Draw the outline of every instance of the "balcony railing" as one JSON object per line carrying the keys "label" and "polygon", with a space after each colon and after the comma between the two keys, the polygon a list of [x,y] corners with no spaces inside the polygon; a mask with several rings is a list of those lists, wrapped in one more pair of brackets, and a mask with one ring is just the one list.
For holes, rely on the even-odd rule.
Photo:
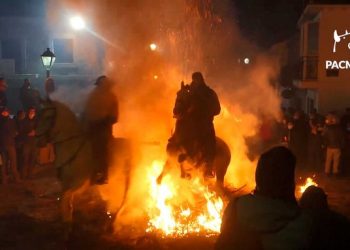
{"label": "balcony railing", "polygon": [[301,58],[300,76],[301,80],[307,81],[316,80],[318,79],[318,56],[306,56]]}

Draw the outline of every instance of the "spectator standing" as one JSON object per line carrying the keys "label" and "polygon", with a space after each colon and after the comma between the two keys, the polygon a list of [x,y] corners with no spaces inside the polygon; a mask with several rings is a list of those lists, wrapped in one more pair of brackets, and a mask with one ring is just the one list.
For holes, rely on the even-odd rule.
{"label": "spectator standing", "polygon": [[40,95],[38,91],[33,88],[32,87],[30,82],[28,79],[24,79],[24,82],[21,88],[20,89],[20,100],[25,111],[28,111],[29,108],[32,107],[38,108],[39,106]]}
{"label": "spectator standing", "polygon": [[23,155],[23,148],[25,136],[24,129],[24,123],[26,115],[24,111],[23,110],[19,110],[15,118],[16,126],[18,134],[17,134],[16,139],[16,143],[17,163],[19,172],[23,173],[23,166],[24,162]]}
{"label": "spectator standing", "polygon": [[325,121],[327,125],[324,131],[323,135],[325,143],[326,148],[326,152],[325,173],[328,175],[334,174],[335,175],[339,175],[340,171],[339,167],[340,163],[341,151],[344,146],[345,142],[345,136],[341,127],[338,122],[337,116],[333,114],[329,114]]}
{"label": "spectator standing", "polygon": [[29,178],[32,176],[34,168],[36,163],[37,157],[37,150],[35,136],[36,135],[35,131],[37,123],[36,116],[36,112],[35,108],[31,107],[28,111],[27,116],[24,121],[24,126],[23,130],[24,134],[23,153],[23,159],[24,165],[22,174],[23,178]]}
{"label": "spectator standing", "polygon": [[304,116],[300,113],[302,112],[296,111],[293,117],[293,121],[292,122],[293,126],[290,131],[290,142],[289,144],[290,148],[295,155],[297,159],[297,166],[300,167],[305,167],[307,146],[307,140],[309,128]]}
{"label": "spectator standing", "polygon": [[310,131],[308,137],[308,167],[313,169],[314,170],[320,171],[322,168],[322,160],[323,156],[322,143],[322,137],[321,126],[322,126],[318,121],[317,119],[312,119],[310,116],[309,126],[310,124]]}
{"label": "spectator standing", "polygon": [[6,107],[7,105],[7,99],[6,92],[7,86],[6,82],[4,78],[0,77],[0,109],[2,109]]}
{"label": "spectator standing", "polygon": [[0,124],[0,148],[2,160],[2,180],[3,184],[6,184],[8,180],[7,171],[7,167],[9,163],[9,165],[15,182],[20,182],[21,180],[18,172],[17,165],[17,160],[15,142],[15,138],[17,134],[16,126],[15,121],[10,118],[10,114],[9,109],[5,108],[1,111]]}

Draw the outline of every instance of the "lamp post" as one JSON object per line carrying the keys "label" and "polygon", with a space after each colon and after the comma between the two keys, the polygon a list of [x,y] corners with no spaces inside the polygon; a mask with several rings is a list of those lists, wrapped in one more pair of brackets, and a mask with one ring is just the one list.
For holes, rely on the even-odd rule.
{"label": "lamp post", "polygon": [[50,76],[50,70],[54,63],[56,58],[53,52],[48,48],[47,49],[41,56],[42,63],[46,70],[46,75],[48,79]]}

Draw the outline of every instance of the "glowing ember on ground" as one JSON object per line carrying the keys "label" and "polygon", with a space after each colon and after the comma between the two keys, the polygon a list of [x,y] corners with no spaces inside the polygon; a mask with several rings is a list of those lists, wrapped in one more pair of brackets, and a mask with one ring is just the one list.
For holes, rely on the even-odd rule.
{"label": "glowing ember on ground", "polygon": [[299,187],[299,190],[301,194],[304,193],[304,192],[308,187],[313,185],[314,186],[318,186],[318,184],[310,177],[309,176],[306,180],[305,184]]}
{"label": "glowing ember on ground", "polygon": [[146,232],[159,234],[163,236],[172,237],[179,237],[191,234],[213,235],[220,232],[221,220],[224,204],[222,199],[213,192],[209,191],[207,186],[205,186],[199,178],[194,178],[190,181],[187,180],[188,185],[184,185],[170,176],[165,176],[161,184],[157,184],[154,173],[160,172],[163,165],[161,162],[153,162],[152,171],[148,177],[150,181],[150,194],[151,198],[148,211],[149,220]]}

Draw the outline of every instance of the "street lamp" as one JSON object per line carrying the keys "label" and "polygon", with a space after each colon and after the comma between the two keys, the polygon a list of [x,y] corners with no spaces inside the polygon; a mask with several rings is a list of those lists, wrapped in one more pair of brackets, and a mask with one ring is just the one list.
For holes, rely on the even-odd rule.
{"label": "street lamp", "polygon": [[41,56],[42,62],[46,70],[46,75],[48,79],[50,76],[50,70],[54,63],[56,58],[53,52],[48,48],[47,49]]}

